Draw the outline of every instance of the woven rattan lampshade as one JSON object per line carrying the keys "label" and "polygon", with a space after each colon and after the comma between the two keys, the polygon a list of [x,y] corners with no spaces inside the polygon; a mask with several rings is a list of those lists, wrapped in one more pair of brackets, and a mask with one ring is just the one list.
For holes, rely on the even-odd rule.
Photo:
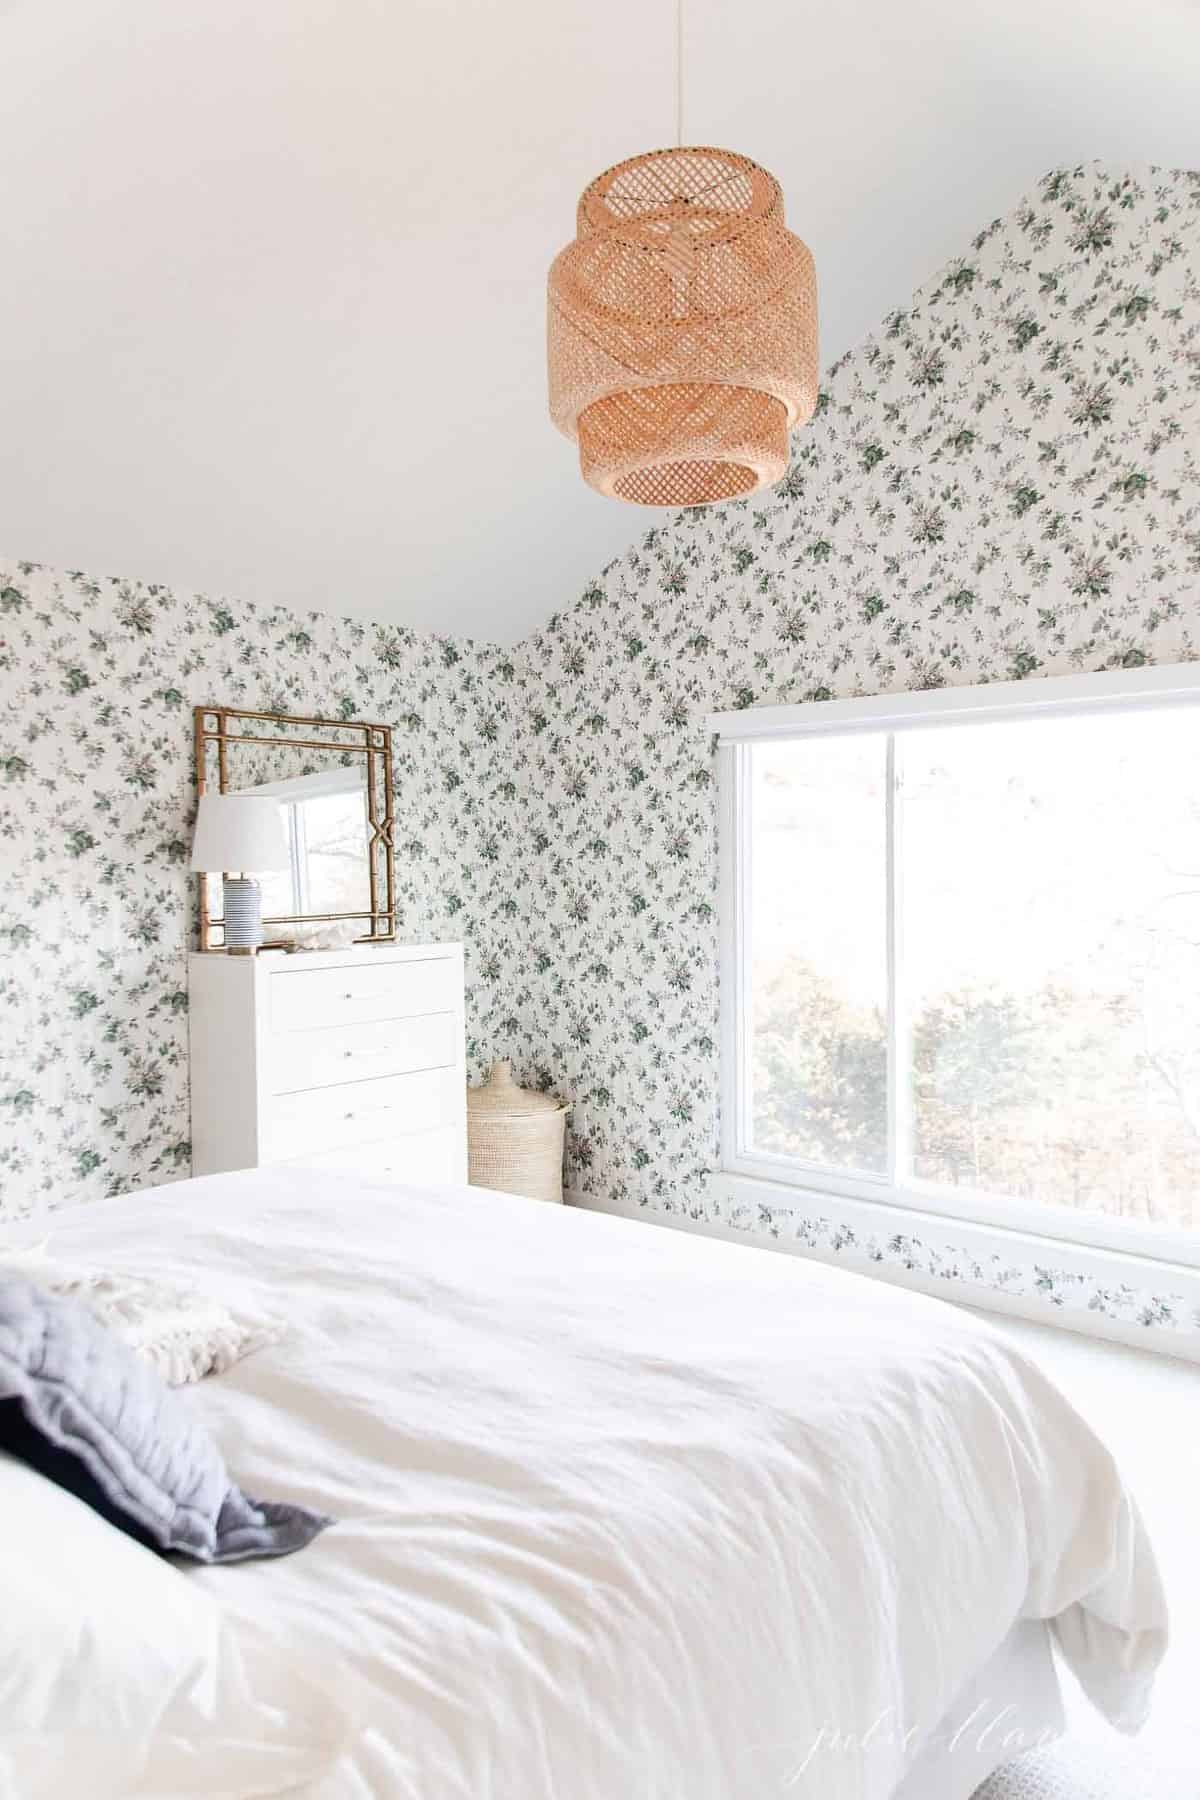
{"label": "woven rattan lampshade", "polygon": [[790,429],[810,418],[817,401],[817,315],[814,265],[807,247],[785,227],[782,191],[774,177],[744,156],[714,148],[675,148],[643,154],[611,168],[585,189],[578,206],[577,237],[552,263],[547,291],[550,415],[563,433],[578,440],[583,478],[605,495],[648,506],[691,506],[721,502],[775,482],[787,471]]}

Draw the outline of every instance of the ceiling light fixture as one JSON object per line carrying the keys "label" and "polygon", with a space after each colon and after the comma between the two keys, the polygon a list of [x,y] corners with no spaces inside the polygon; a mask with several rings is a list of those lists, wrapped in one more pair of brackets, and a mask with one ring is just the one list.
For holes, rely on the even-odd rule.
{"label": "ceiling light fixture", "polygon": [[785,228],[782,190],[774,177],[745,156],[715,148],[683,146],[683,0],[676,0],[676,148],[640,154],[604,172],[579,198],[576,238],[551,265],[548,284],[548,364],[551,419],[578,444],[583,478],[603,494],[635,504],[670,507],[716,504],[776,483],[788,469],[790,429],[807,421],[816,407],[818,376],[816,285],[812,255],[801,240]]}

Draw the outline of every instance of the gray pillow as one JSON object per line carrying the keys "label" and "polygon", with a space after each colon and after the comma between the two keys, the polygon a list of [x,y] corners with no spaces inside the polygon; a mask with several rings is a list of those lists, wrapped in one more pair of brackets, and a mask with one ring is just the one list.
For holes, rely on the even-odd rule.
{"label": "gray pillow", "polygon": [[0,1445],[89,1503],[108,1520],[154,1550],[180,1553],[207,1563],[285,1554],[304,1546],[332,1520],[301,1506],[252,1501],[232,1483],[216,1445],[193,1414],[184,1394],[169,1389],[154,1369],[114,1335],[81,1303],[53,1295],[22,1279],[0,1278]]}

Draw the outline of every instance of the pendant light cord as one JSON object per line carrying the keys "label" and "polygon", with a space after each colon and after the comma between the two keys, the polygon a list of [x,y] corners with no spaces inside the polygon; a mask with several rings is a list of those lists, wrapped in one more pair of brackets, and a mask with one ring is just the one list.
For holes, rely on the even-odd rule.
{"label": "pendant light cord", "polygon": [[677,147],[682,147],[684,114],[683,85],[684,4],[684,0],[675,0],[675,17],[676,107],[676,139]]}

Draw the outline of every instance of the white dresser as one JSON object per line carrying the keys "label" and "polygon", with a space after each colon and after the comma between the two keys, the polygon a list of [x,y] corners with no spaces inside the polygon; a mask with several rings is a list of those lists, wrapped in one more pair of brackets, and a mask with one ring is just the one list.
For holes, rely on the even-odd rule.
{"label": "white dresser", "polygon": [[207,952],[189,957],[189,1015],[193,1175],[272,1164],[294,1163],[416,1183],[467,1182],[463,970],[461,945],[412,946],[362,946],[340,951],[294,954],[267,951],[248,958]]}

